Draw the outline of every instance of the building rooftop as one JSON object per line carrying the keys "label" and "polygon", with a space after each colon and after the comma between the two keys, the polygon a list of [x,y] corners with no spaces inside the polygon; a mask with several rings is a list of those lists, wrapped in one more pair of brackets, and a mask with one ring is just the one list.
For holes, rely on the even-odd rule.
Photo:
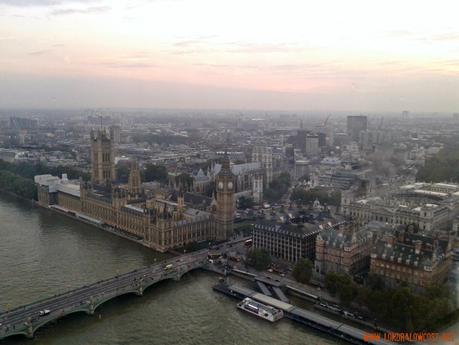
{"label": "building rooftop", "polygon": [[310,235],[319,233],[320,229],[318,225],[306,223],[296,224],[280,224],[272,222],[266,221],[260,221],[255,224],[255,229],[266,231],[281,233],[304,238]]}

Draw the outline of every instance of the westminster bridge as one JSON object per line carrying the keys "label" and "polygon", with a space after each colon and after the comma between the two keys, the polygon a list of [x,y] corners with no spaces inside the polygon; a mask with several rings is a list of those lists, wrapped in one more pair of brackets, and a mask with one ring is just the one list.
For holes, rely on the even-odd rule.
{"label": "westminster bridge", "polygon": [[15,335],[23,335],[32,339],[37,329],[53,321],[70,314],[82,312],[93,315],[96,309],[105,302],[126,294],[135,294],[141,297],[145,289],[161,281],[169,279],[178,280],[185,274],[190,271],[207,266],[208,249],[203,250],[183,255],[146,267],[139,269],[104,280],[26,305],[15,308],[6,312],[0,313],[0,340]]}

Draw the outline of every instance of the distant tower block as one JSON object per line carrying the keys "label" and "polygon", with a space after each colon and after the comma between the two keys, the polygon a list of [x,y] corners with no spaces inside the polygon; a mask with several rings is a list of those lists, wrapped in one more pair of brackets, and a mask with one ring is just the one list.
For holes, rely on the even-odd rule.
{"label": "distant tower block", "polygon": [[141,177],[140,172],[139,165],[137,161],[132,161],[130,165],[130,171],[128,181],[128,190],[131,197],[138,197],[142,194],[141,181]]}
{"label": "distant tower block", "polygon": [[235,205],[234,192],[235,187],[234,182],[234,176],[230,168],[230,163],[228,155],[225,153],[221,169],[216,178],[217,202],[215,218],[216,218],[216,240],[220,241],[229,239],[233,234],[233,229]]}
{"label": "distant tower block", "polygon": [[359,140],[359,136],[361,131],[365,131],[367,130],[367,126],[368,120],[367,116],[348,116],[347,119],[347,132],[349,136],[353,141],[358,142]]}
{"label": "distant tower block", "polygon": [[96,131],[91,131],[91,181],[93,185],[110,186],[116,179],[114,145],[110,137],[104,129],[100,129]]}
{"label": "distant tower block", "polygon": [[110,136],[115,145],[120,144],[121,140],[121,127],[118,125],[114,125],[110,126]]}

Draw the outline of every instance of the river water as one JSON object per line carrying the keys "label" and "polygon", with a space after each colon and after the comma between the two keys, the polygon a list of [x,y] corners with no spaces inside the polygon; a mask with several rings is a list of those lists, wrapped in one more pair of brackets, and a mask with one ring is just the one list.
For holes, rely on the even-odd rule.
{"label": "river water", "polygon": [[[216,275],[200,272],[187,274],[180,282],[166,281],[148,289],[143,297],[123,296],[101,306],[94,316],[79,314],[69,316],[39,330],[33,340],[20,337],[5,340],[1,344],[16,345],[109,345],[226,344],[230,345],[255,344],[297,345],[336,344],[340,342],[285,320],[272,324],[243,313],[236,309],[234,300],[212,291],[212,285],[216,283]],[[4,310],[21,305],[147,265],[163,259],[166,255],[154,252],[141,246],[98,229],[43,209],[32,207],[29,203],[10,197],[0,196],[0,308]]]}

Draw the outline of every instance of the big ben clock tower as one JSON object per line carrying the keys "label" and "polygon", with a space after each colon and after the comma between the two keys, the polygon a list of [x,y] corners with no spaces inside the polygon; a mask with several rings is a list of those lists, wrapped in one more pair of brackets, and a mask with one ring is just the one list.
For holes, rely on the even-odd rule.
{"label": "big ben clock tower", "polygon": [[229,239],[233,234],[234,210],[235,205],[234,196],[234,192],[235,188],[234,183],[234,176],[230,168],[230,163],[228,155],[225,153],[220,171],[216,177],[216,197],[217,201],[215,218],[216,216],[216,240],[220,241]]}

